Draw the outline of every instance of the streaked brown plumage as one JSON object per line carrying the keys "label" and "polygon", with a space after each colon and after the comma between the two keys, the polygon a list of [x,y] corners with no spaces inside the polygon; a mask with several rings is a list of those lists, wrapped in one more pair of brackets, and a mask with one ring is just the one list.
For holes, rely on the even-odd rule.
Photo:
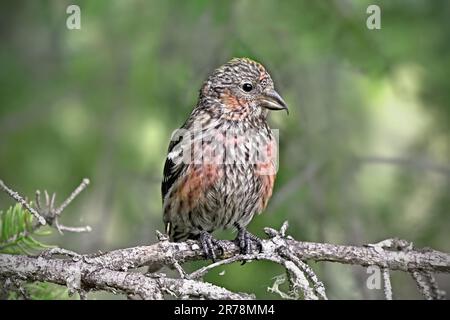
{"label": "streaked brown plumage", "polygon": [[163,218],[168,233],[172,241],[182,241],[189,238],[200,239],[207,256],[215,259],[214,244],[219,244],[210,234],[217,229],[235,227],[238,231],[237,241],[243,252],[248,252],[252,241],[259,241],[256,237],[247,232],[245,228],[255,215],[261,213],[266,207],[271,196],[276,173],[277,142],[267,123],[268,110],[287,110],[286,104],[274,89],[273,81],[263,66],[255,61],[245,58],[235,58],[214,71],[202,86],[197,105],[183,126],[173,135],[164,168],[164,176],[162,184]]}

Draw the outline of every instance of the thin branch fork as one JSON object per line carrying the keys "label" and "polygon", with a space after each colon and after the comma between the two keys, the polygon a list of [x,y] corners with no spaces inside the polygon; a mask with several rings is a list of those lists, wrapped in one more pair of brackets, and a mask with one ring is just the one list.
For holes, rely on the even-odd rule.
{"label": "thin branch fork", "polygon": [[[50,196],[46,190],[44,190],[45,200],[44,206],[42,203],[40,190],[37,190],[35,196],[35,202],[34,207],[29,203],[17,192],[8,187],[1,179],[0,182],[0,190],[2,190],[24,207],[36,218],[37,222],[32,226],[31,230],[26,230],[23,235],[26,235],[35,231],[41,227],[47,224],[55,227],[61,235],[63,231],[74,232],[89,232],[92,230],[90,226],[74,227],[67,226],[60,224],[58,219],[63,211],[90,183],[89,179],[84,178],[80,184],[59,207],[55,208],[56,193],[54,193]],[[9,242],[2,244],[3,247]],[[10,240],[14,242],[14,239]]]}
{"label": "thin branch fork", "polygon": [[[288,239],[282,239],[293,254],[303,260],[335,262],[339,263],[366,266],[375,265],[393,270],[397,270],[409,272],[416,270],[426,270],[437,273],[450,273],[450,254],[434,250],[429,250],[391,251],[385,250],[381,251],[368,247],[337,245],[324,243],[304,242]],[[148,246],[142,246],[125,249],[114,250],[96,257],[84,257],[92,263],[101,264],[115,270],[123,270],[148,265],[170,265],[173,259],[181,263],[187,261],[199,260],[204,259],[203,253],[197,241],[189,240],[185,242],[176,243],[162,242]],[[239,254],[239,248],[233,241],[221,241],[224,250],[222,258],[230,258]],[[263,252],[270,254],[276,252],[276,246],[272,240],[262,240]]]}

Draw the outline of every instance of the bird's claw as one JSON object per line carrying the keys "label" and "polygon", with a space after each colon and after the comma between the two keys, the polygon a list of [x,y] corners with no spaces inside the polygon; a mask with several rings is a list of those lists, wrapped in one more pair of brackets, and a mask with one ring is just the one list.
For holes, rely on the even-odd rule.
{"label": "bird's claw", "polygon": [[242,254],[250,254],[252,250],[252,244],[254,243],[259,251],[261,252],[262,250],[262,243],[261,239],[247,231],[245,228],[239,227],[238,228],[238,234],[236,239],[235,240],[240,249]]}
{"label": "bird's claw", "polygon": [[210,233],[206,231],[202,231],[199,236],[199,240],[201,244],[203,250],[207,259],[211,259],[214,263],[217,259],[216,252],[216,249],[219,249],[223,255],[224,249],[221,244],[220,241],[212,237]]}

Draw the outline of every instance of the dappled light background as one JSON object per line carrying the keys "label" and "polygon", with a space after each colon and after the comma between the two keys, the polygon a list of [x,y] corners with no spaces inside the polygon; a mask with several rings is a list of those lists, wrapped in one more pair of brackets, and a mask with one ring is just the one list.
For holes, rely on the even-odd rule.
{"label": "dappled light background", "polygon": [[[57,192],[57,200],[62,201],[85,176],[91,179],[91,185],[64,213],[62,222],[71,225],[91,225],[92,233],[55,235],[42,241],[85,253],[155,243],[155,230],[163,230],[160,189],[164,161],[171,132],[182,124],[195,105],[200,86],[213,69],[235,56],[247,56],[262,62],[273,76],[277,88],[290,106],[290,115],[271,114],[272,127],[280,130],[280,165],[273,197],[266,212],[254,219],[248,230],[263,237],[263,226],[279,228],[286,219],[290,224],[289,233],[298,240],[360,245],[394,237],[404,238],[419,246],[426,246],[445,251],[450,251],[450,76],[450,2],[446,1],[143,1],[73,1],[81,7],[81,30],[67,30],[66,25],[66,8],[72,1],[10,1],[0,3],[0,179],[31,199],[36,188]],[[256,293],[258,298],[279,298],[266,290],[283,271],[278,265],[254,261],[243,266],[236,264],[214,270],[205,278],[230,289]],[[325,284],[330,298],[369,299],[383,298],[382,290],[368,290],[366,284],[368,275],[365,268],[326,263],[312,264]],[[421,298],[414,282],[405,274],[392,272],[394,298]],[[381,6],[382,30],[368,30],[366,8],[370,3]],[[0,194],[0,211],[14,204],[6,195]],[[439,276],[444,289],[450,292],[450,277]],[[232,238],[234,234],[222,232],[221,237]],[[192,268],[202,263],[187,265]]]}

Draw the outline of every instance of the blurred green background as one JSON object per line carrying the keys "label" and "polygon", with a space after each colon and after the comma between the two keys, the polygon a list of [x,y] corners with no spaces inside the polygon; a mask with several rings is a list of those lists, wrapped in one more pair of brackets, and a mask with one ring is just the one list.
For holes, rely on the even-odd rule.
{"label": "blurred green background", "polygon": [[[36,189],[56,191],[61,202],[85,176],[91,179],[91,185],[64,213],[62,222],[69,225],[92,225],[93,233],[56,236],[49,242],[84,253],[155,243],[155,230],[163,230],[160,191],[163,165],[171,132],[183,123],[195,104],[200,86],[212,70],[235,56],[247,56],[262,62],[273,76],[277,88],[290,106],[290,115],[271,114],[271,126],[280,130],[280,167],[272,199],[266,212],[254,219],[248,230],[263,237],[262,227],[279,228],[284,220],[290,221],[289,233],[298,240],[361,245],[396,236],[412,241],[416,244],[450,252],[450,38],[450,1],[250,1],[1,1],[0,10],[0,178],[16,190],[32,198]],[[278,298],[266,290],[283,271],[278,265],[260,262],[215,269],[206,279],[233,290],[255,292],[259,298]],[[332,299],[375,299],[383,297],[382,290],[368,290],[366,268],[328,263],[312,263]],[[407,274],[392,272],[394,298],[421,298],[415,284]],[[81,7],[81,30],[68,30],[66,8],[74,2]],[[366,26],[368,4],[378,4],[381,8],[381,30],[369,30]],[[0,208],[5,209],[14,203],[4,194],[0,194]],[[450,293],[450,277],[441,275],[437,281]],[[112,295],[92,295],[94,299]]]}

